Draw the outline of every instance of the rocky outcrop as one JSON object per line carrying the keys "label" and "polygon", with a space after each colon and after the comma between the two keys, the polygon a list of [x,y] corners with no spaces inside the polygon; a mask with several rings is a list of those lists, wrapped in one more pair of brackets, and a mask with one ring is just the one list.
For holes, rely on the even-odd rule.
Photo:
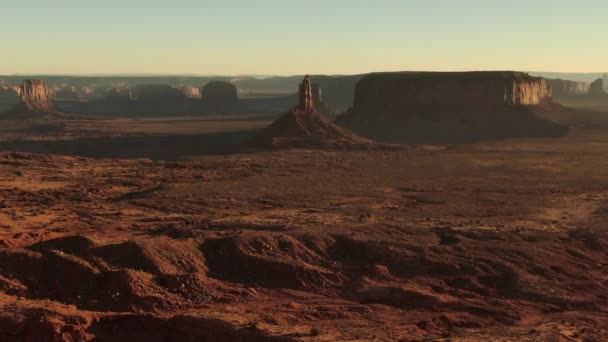
{"label": "rocky outcrop", "polygon": [[601,78],[591,83],[590,90],[590,95],[593,96],[603,96],[607,94],[604,90],[604,80]]}
{"label": "rocky outcrop", "polygon": [[20,103],[17,109],[19,111],[42,113],[55,113],[56,111],[53,104],[54,94],[42,80],[24,80],[20,88]]}
{"label": "rocky outcrop", "polygon": [[299,104],[262,131],[254,140],[254,146],[268,148],[315,148],[338,149],[365,149],[386,147],[370,140],[359,136],[345,129],[334,124],[315,109],[313,86],[307,76],[300,85],[298,94]]}
{"label": "rocky outcrop", "polygon": [[133,88],[131,96],[134,101],[149,102],[171,102],[183,100],[185,99],[185,96],[181,90],[177,88],[173,87],[169,85],[138,85]]}
{"label": "rocky outcrop", "polygon": [[583,96],[589,94],[590,90],[590,84],[585,82],[579,82],[567,80],[559,79],[547,79],[548,84],[551,86],[552,96],[555,97],[564,97]]}
{"label": "rocky outcrop", "polygon": [[378,140],[406,142],[461,142],[516,136],[540,136],[562,134],[564,128],[535,116],[534,107],[551,102],[551,88],[544,79],[517,72],[410,72],[408,73],[385,73],[369,75],[358,82],[355,88],[354,106],[346,113],[337,118],[337,123],[359,134]]}
{"label": "rocky outcrop", "polygon": [[[299,86],[299,101],[298,108],[305,111],[314,111],[315,109],[313,95],[313,89],[311,81],[308,75],[307,75]],[[318,86],[316,89],[318,93],[319,91]],[[317,94],[318,98],[321,94]]]}
{"label": "rocky outcrop", "polygon": [[201,90],[202,99],[205,103],[217,105],[220,104],[232,104],[238,102],[237,87],[231,83],[223,81],[211,81],[204,86]]}

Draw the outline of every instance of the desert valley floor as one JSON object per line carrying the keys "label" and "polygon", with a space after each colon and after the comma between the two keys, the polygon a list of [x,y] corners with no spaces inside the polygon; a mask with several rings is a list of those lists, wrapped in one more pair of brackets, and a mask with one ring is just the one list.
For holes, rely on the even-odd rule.
{"label": "desert valley floor", "polygon": [[3,124],[0,158],[0,317],[0,340],[40,341],[53,336],[57,340],[135,341],[198,340],[285,341],[424,341],[608,341],[608,130],[576,127],[562,138],[505,140],[459,145],[409,145],[393,151],[352,151],[290,150],[271,152],[236,151],[217,155],[210,143],[251,133],[242,132],[267,126],[267,120],[237,119],[227,122],[186,118],[166,119],[119,119]]}

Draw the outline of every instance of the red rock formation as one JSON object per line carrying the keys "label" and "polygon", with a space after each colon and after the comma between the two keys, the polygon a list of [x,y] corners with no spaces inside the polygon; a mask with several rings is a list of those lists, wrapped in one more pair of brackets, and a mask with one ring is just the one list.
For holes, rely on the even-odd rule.
{"label": "red rock formation", "polygon": [[299,97],[300,101],[298,105],[261,132],[254,140],[254,144],[259,147],[282,148],[314,148],[347,149],[363,149],[383,147],[383,145],[378,144],[366,138],[361,137],[345,129],[334,124],[321,114],[315,110],[313,88],[308,75],[299,87]]}
{"label": "red rock formation", "polygon": [[220,81],[212,81],[207,84],[201,89],[202,99],[205,103],[211,104],[213,105],[230,104],[236,103],[238,100],[237,90],[236,86],[228,82]]}
{"label": "red rock formation", "polygon": [[411,72],[407,73],[385,73],[369,75],[358,82],[355,88],[354,106],[335,121],[357,133],[379,140],[418,142],[453,142],[520,136],[554,135],[563,132],[563,127],[558,127],[535,116],[531,111],[535,106],[551,101],[551,88],[544,79],[517,72],[453,72],[449,73],[427,72]]}
{"label": "red rock formation", "polygon": [[[303,81],[299,86],[299,102],[298,109],[306,111],[314,111],[315,109],[313,95],[313,90],[312,83],[308,75],[306,75]],[[320,91],[317,87],[317,93]]]}
{"label": "red rock formation", "polygon": [[54,94],[46,85],[42,80],[24,80],[20,89],[20,98],[21,102],[19,106],[19,110],[27,112],[51,113],[55,113],[56,111],[52,102],[54,98]]}
{"label": "red rock formation", "polygon": [[590,90],[590,85],[589,83],[558,79],[547,79],[548,84],[551,86],[552,94],[553,97],[562,97],[577,96],[581,96],[589,94]]}
{"label": "red rock formation", "polygon": [[61,99],[76,99],[80,97],[79,93],[76,87],[67,85],[61,88],[55,92],[55,94],[56,98]]}

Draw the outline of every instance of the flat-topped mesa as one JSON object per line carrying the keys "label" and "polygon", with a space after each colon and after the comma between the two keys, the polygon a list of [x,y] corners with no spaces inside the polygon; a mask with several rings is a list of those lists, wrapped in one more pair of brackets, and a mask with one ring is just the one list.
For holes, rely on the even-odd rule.
{"label": "flat-topped mesa", "polygon": [[396,111],[400,112],[430,107],[435,108],[452,108],[456,107],[469,109],[510,106],[528,106],[540,104],[551,98],[551,91],[545,79],[518,72],[403,72],[401,73],[382,73],[369,75],[358,82],[355,89],[354,109],[368,111]]}
{"label": "flat-topped mesa", "polygon": [[29,112],[54,113],[56,111],[52,102],[54,97],[54,94],[42,80],[24,80],[20,88],[20,109]]}
{"label": "flat-topped mesa", "polygon": [[[315,100],[313,90],[313,86],[309,76],[307,74],[303,81],[299,86],[299,103],[298,108],[305,111],[315,111]],[[320,89],[318,87],[316,88],[319,98],[320,96]]]}
{"label": "flat-topped mesa", "polygon": [[559,79],[547,79],[548,84],[551,86],[552,96],[555,97],[566,97],[583,96],[589,94],[590,90],[590,84],[585,82],[581,82]]}
{"label": "flat-topped mesa", "polygon": [[551,102],[551,88],[545,79],[520,72],[399,72],[371,74],[363,78],[356,84],[354,106],[336,119],[336,123],[352,130],[356,133],[379,141],[429,143],[469,142],[484,139],[495,139],[519,136],[557,136],[564,132],[564,128],[536,115],[536,111],[553,106]]}

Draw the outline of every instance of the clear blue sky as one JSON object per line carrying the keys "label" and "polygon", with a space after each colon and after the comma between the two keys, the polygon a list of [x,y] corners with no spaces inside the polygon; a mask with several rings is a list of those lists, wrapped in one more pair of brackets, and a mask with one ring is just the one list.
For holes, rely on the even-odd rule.
{"label": "clear blue sky", "polygon": [[314,73],[342,74],[386,70],[467,70],[500,69],[573,72],[608,71],[608,0],[289,0],[26,0],[5,0],[0,7],[0,74],[23,73],[61,73],[80,74],[103,73],[202,74],[291,74]]}

